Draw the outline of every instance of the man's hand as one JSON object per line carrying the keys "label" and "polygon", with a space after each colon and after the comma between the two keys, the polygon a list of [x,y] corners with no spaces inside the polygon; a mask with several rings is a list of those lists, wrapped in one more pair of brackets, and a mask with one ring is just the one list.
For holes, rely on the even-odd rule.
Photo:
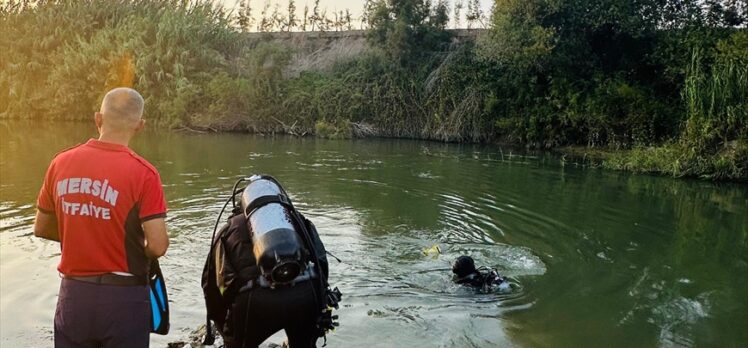
{"label": "man's hand", "polygon": [[37,210],[34,225],[34,235],[37,237],[54,241],[60,242],[57,219],[54,214],[50,214]]}
{"label": "man's hand", "polygon": [[156,259],[164,255],[169,245],[169,239],[166,228],[165,219],[163,218],[156,218],[143,222],[142,225],[146,241],[145,252],[148,257],[152,259]]}

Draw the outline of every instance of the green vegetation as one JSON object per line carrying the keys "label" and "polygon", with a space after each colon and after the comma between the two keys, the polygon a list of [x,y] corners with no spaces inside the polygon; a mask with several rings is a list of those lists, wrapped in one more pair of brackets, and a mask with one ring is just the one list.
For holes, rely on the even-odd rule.
{"label": "green vegetation", "polygon": [[[338,138],[372,135],[472,142],[499,141],[539,148],[578,146],[613,151],[603,162],[607,168],[719,179],[748,180],[748,65],[748,4],[734,0],[589,0],[497,0],[489,19],[473,1],[448,2],[419,0],[366,0],[360,26],[347,10],[329,14],[316,3],[298,16],[294,0],[285,8],[266,6],[259,12],[246,0],[232,13],[204,1],[155,0],[5,1],[0,10],[0,116],[57,119],[87,119],[108,87],[131,84],[147,97],[149,120],[171,127],[319,135]],[[368,47],[356,55],[343,55],[326,65],[299,68],[298,56],[308,53],[285,41],[248,35],[243,31],[349,30],[355,27],[367,27]],[[456,37],[448,29],[451,14],[453,25],[464,19],[471,28],[485,24],[486,30],[472,32],[476,38]]]}
{"label": "green vegetation", "polygon": [[110,88],[121,85],[133,85],[141,91],[149,105],[147,117],[158,123],[172,125],[189,122],[193,104],[201,103],[200,112],[210,110],[211,104],[196,99],[197,94],[211,95],[208,87],[214,79],[215,70],[228,68],[226,56],[236,54],[235,34],[224,14],[206,2],[166,1],[120,1],[71,1],[7,2],[1,10],[0,33],[0,61],[3,67],[0,73],[0,109],[6,116],[53,119],[89,119],[102,96]]}
{"label": "green vegetation", "polygon": [[[676,176],[701,176],[717,179],[736,179],[748,177],[748,102],[748,49],[748,36],[744,31],[731,36],[731,43],[724,41],[720,43],[716,57],[717,61],[712,64],[710,70],[703,67],[702,56],[697,50],[694,54],[692,62],[687,72],[687,77],[683,93],[686,104],[687,118],[683,132],[677,142],[667,144],[661,147],[637,148],[614,155],[604,164],[609,168],[648,172],[661,172]],[[743,47],[740,56],[731,56],[741,44]]]}

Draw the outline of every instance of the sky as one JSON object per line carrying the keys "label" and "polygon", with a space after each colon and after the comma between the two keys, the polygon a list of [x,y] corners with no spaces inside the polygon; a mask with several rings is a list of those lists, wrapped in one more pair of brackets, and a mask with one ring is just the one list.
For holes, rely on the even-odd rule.
{"label": "sky", "polygon": [[[320,0],[320,8],[326,8],[329,13],[348,9],[353,15],[355,19],[361,16],[364,0]],[[251,7],[258,10],[254,13],[258,15],[265,3],[270,3],[272,8],[278,3],[282,8],[286,8],[289,0],[251,0]],[[306,4],[311,9],[315,0],[294,0],[297,8],[297,13],[302,13]],[[489,16],[493,0],[480,0],[481,6],[485,15]],[[238,0],[218,0],[228,8],[232,8],[237,4]],[[462,12],[464,17],[466,10],[468,0],[463,0],[464,6]],[[451,7],[455,0],[447,0]],[[461,27],[466,25],[463,18]],[[450,27],[454,26],[453,22]]]}

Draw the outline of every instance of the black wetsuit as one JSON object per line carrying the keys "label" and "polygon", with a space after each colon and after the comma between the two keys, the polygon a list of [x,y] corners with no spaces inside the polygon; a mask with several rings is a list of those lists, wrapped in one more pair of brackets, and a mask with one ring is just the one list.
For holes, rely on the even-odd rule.
{"label": "black wetsuit", "polygon": [[477,271],[471,273],[464,277],[458,278],[460,277],[455,276],[454,281],[459,284],[465,285],[481,289],[485,289],[494,285],[498,285],[504,282],[505,278],[501,276],[495,271],[491,270],[483,272]]}
{"label": "black wetsuit", "polygon": [[[254,348],[281,329],[285,330],[290,348],[300,348],[315,347],[317,338],[316,325],[316,308],[314,280],[302,281],[291,287],[279,287],[274,289],[257,287],[248,290],[238,291],[247,283],[237,275],[237,281],[227,285],[227,293],[235,292],[225,323],[220,329],[226,348]],[[230,219],[224,229],[228,229],[224,236],[231,241],[224,244],[232,247],[225,250],[227,259],[232,263],[231,267],[239,273],[255,265],[250,235],[246,225],[246,220],[241,213]],[[328,267],[327,260],[324,254],[324,248],[313,226],[310,232],[315,243],[323,274],[327,277]]]}
{"label": "black wetsuit", "polygon": [[314,295],[311,281],[306,281],[289,288],[278,289],[260,288],[242,292],[238,295],[229,313],[224,333],[225,348],[254,348],[281,329],[285,330],[290,348],[303,348],[314,347],[317,339],[315,324],[315,308]]}

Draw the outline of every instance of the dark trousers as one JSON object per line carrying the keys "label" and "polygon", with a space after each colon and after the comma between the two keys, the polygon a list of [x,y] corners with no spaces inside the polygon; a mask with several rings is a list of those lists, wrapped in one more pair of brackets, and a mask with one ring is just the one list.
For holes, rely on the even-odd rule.
{"label": "dark trousers", "polygon": [[315,331],[316,311],[312,281],[306,281],[289,288],[268,289],[264,288],[258,288],[240,293],[237,297],[230,311],[224,338],[226,348],[254,348],[281,329],[285,330],[290,348],[304,348],[315,347],[317,338]]}
{"label": "dark trousers", "polygon": [[74,347],[96,348],[103,347],[115,347],[140,348],[149,346],[150,320],[150,305],[147,286],[122,286],[102,285],[67,279],[62,279],[54,322],[54,333],[55,347],[61,348]]}

